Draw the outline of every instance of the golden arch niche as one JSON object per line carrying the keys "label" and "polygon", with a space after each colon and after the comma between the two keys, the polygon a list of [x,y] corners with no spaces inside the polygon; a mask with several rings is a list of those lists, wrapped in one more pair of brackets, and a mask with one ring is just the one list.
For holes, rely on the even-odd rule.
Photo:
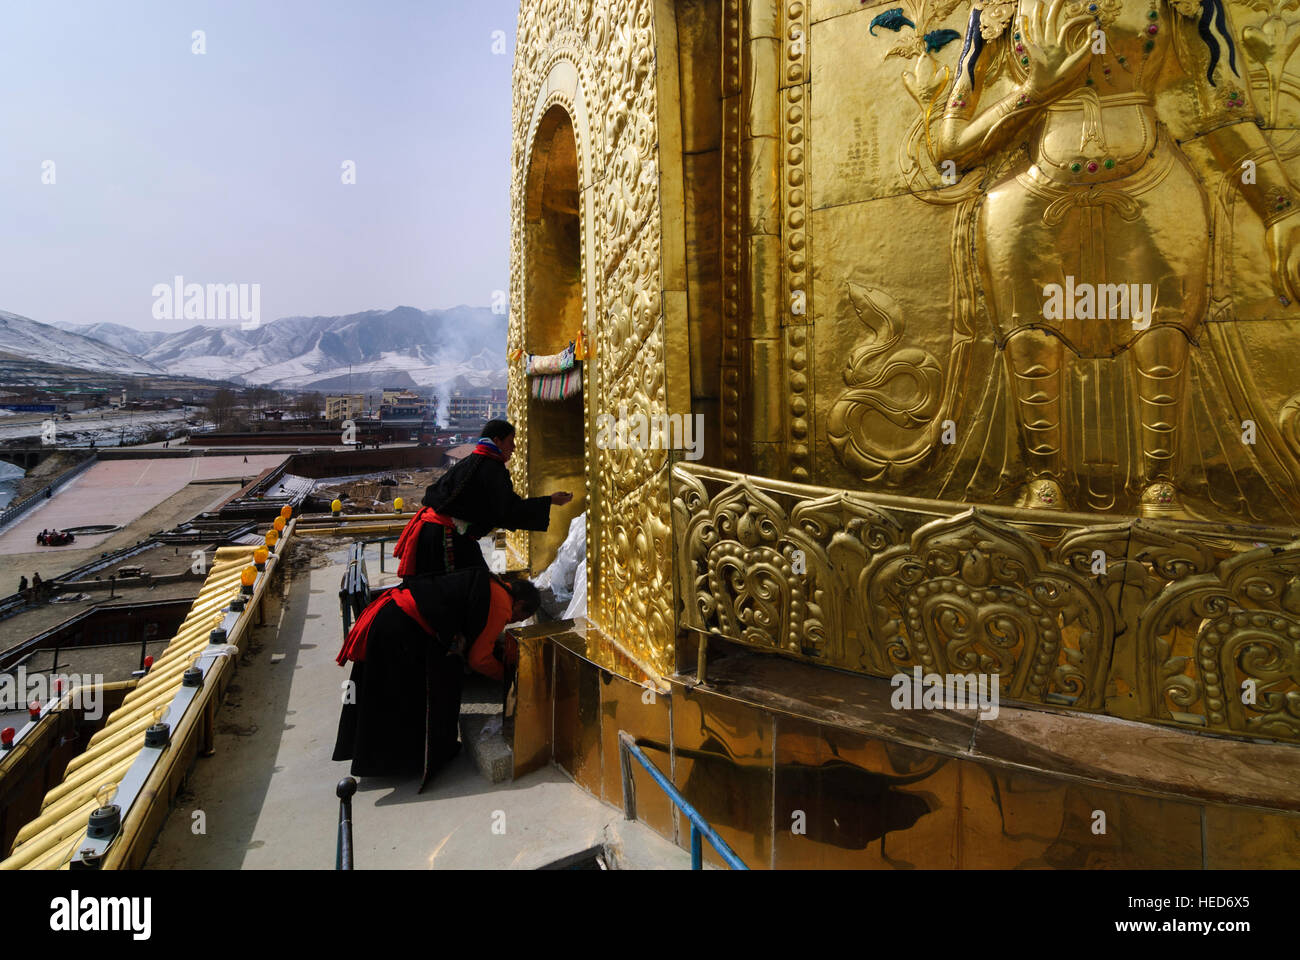
{"label": "golden arch niche", "polygon": [[[545,111],[533,140],[526,178],[523,252],[524,352],[536,355],[552,355],[581,340],[584,327],[583,255],[578,147],[571,116],[559,103]],[[582,393],[560,400],[539,399],[527,396],[528,452],[528,496],[539,496],[562,490],[573,492],[574,500],[566,506],[552,508],[550,529],[531,536],[529,561],[533,569],[545,568],[567,534],[570,520],[587,509],[584,475],[584,411]]]}

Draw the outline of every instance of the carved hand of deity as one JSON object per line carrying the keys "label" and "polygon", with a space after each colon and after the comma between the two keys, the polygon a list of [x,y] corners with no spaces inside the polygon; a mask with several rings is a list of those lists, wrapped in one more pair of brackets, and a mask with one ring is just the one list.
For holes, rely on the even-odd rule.
{"label": "carved hand of deity", "polygon": [[1266,240],[1274,286],[1277,293],[1292,303],[1300,302],[1300,211],[1271,224],[1267,230]]}
{"label": "carved hand of deity", "polygon": [[1083,15],[1061,22],[1064,0],[1053,0],[1049,8],[1045,3],[1038,3],[1029,15],[1020,18],[1018,36],[1014,46],[1016,54],[1028,58],[1025,91],[1034,100],[1040,102],[1052,99],[1071,88],[1082,74],[1090,60],[1092,39],[1088,29],[1075,29],[1093,21],[1091,17]]}

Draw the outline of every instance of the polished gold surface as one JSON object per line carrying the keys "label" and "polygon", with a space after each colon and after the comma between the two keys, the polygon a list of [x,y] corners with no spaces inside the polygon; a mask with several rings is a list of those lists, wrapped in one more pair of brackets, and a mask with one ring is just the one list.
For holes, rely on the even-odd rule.
{"label": "polished gold surface", "polygon": [[674,510],[680,595],[686,599],[683,625],[763,649],[884,678],[919,665],[939,673],[979,671],[999,674],[1003,698],[1224,733],[1300,742],[1296,638],[1300,638],[1300,542],[1286,541],[1295,531],[1203,523],[1142,520],[1098,524],[1085,516],[1007,508],[980,508],[795,485],[682,465],[674,466]]}
{"label": "polished gold surface", "polygon": [[[773,716],[768,712],[718,696],[710,691],[674,686],[672,732],[674,758],[673,781],[685,797],[749,867],[756,869],[770,867],[773,784]],[[683,817],[678,842],[689,850],[689,825]],[[722,864],[708,843],[703,844],[706,863]]]}
{"label": "polished gold surface", "polygon": [[830,726],[778,714],[776,725],[774,840],[776,865],[786,869],[953,868],[959,866],[959,762],[917,749],[872,739]]}
{"label": "polished gold surface", "polygon": [[[972,713],[918,710],[901,717],[891,706],[887,682],[754,655],[731,655],[715,663],[710,689],[693,688],[688,678],[670,677],[649,701],[645,680],[627,658],[610,660],[608,670],[587,659],[608,648],[593,626],[562,626],[548,638],[568,678],[552,707],[569,746],[557,743],[557,762],[581,784],[616,807],[621,801],[617,751],[609,738],[626,728],[750,867],[838,869],[1284,867],[1300,856],[1300,800],[1292,745],[1206,739],[1194,733],[1004,704],[998,718],[981,721]],[[638,817],[672,837],[671,815],[661,794],[638,776]],[[524,627],[521,649],[558,628]],[[689,832],[683,820],[677,824],[677,841],[685,847]],[[595,723],[591,707],[598,694],[601,720]]]}
{"label": "polished gold surface", "polygon": [[518,640],[519,657],[516,675],[516,704],[512,734],[513,775],[517,778],[550,764],[553,754],[553,647],[544,637]]}
{"label": "polished gold surface", "polygon": [[590,662],[576,656],[560,645],[555,648],[554,682],[554,759],[582,788],[599,797],[602,792],[602,728],[600,708],[599,670]]}
{"label": "polished gold surface", "polygon": [[[630,731],[648,758],[671,780],[673,771],[673,759],[671,751],[671,697],[663,693],[603,670],[600,674],[602,765],[603,771],[601,797],[610,805],[621,808],[624,802],[618,736],[620,731]],[[675,808],[664,792],[635,760],[631,760],[637,818],[668,840],[675,840],[677,835]]]}
{"label": "polished gold surface", "polygon": [[[1230,0],[1205,39],[1198,22],[1208,0],[1103,0],[1094,14],[1109,43],[1070,77],[1021,60],[1022,33],[1041,36],[1051,3],[1031,0],[523,0],[515,72],[511,349],[536,349],[585,333],[583,413],[530,408],[521,371],[510,369],[511,415],[521,424],[515,483],[537,494],[578,473],[578,453],[549,456],[556,432],[585,430],[581,466],[588,521],[589,633],[580,660],[608,644],[655,676],[670,676],[707,635],[808,663],[884,678],[904,669],[998,673],[1003,698],[1045,710],[1100,714],[1230,738],[1300,742],[1300,390],[1290,329],[1300,312],[1300,64],[1300,20],[1282,0]],[[781,800],[807,772],[843,755],[874,776],[895,776],[888,729],[852,744],[831,730],[740,731],[757,717],[732,716],[705,748],[681,730],[734,709],[702,689],[673,697],[674,775],[713,807],[749,861],[818,864],[1138,865],[1140,825],[1152,820],[1152,864],[1209,860],[1174,798],[1125,800],[1126,827],[1103,844],[1077,834],[1086,786],[999,784],[963,760],[932,773],[939,803],[896,852],[760,832],[762,782]],[[699,414],[706,433],[699,464],[659,449],[601,449],[594,440],[599,415]],[[556,751],[594,782],[589,709]],[[1086,3],[1062,0],[1064,35],[1071,50],[1085,40]],[[582,709],[583,670],[557,667],[556,695]],[[944,845],[948,819],[972,818],[969,843]],[[834,789],[808,788],[820,810],[844,801]],[[532,539],[534,570],[545,559],[554,531]],[[969,30],[983,52],[959,63]],[[761,776],[746,758],[754,754],[775,759]],[[612,783],[604,735],[600,782]]]}

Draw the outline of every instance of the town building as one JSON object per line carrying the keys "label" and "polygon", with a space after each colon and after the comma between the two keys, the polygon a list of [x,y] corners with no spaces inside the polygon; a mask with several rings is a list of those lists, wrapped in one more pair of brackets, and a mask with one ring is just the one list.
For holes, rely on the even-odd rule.
{"label": "town building", "polygon": [[361,416],[364,411],[364,399],[362,394],[353,394],[338,396],[329,396],[325,398],[326,407],[325,416],[327,420],[340,420],[351,419]]}

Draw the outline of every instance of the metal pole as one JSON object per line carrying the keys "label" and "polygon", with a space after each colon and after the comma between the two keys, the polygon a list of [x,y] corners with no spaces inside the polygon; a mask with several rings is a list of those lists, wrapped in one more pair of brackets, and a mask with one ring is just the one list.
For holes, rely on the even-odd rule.
{"label": "metal pole", "polygon": [[690,832],[691,850],[691,870],[702,870],[702,837],[700,831],[692,820]]}
{"label": "metal pole", "polygon": [[633,778],[628,747],[626,742],[620,736],[619,743],[620,771],[622,780],[624,813],[627,820],[636,820],[635,782]]}
{"label": "metal pole", "polygon": [[687,816],[692,826],[692,842],[693,848],[697,841],[695,835],[697,831],[702,839],[707,839],[721,858],[734,869],[749,869],[744,863],[663,773],[655,765],[636,744],[631,735],[625,731],[619,731],[620,745],[630,753],[667,795],[672,803]]}
{"label": "metal pole", "polygon": [[340,800],[339,829],[336,862],[336,870],[354,870],[353,857],[352,820],[351,799],[357,788],[357,781],[351,777],[346,777],[337,784],[336,793]]}
{"label": "metal pole", "polygon": [[706,680],[707,639],[707,635],[702,633],[697,633],[698,641],[697,677],[696,681],[697,685],[704,685]]}

